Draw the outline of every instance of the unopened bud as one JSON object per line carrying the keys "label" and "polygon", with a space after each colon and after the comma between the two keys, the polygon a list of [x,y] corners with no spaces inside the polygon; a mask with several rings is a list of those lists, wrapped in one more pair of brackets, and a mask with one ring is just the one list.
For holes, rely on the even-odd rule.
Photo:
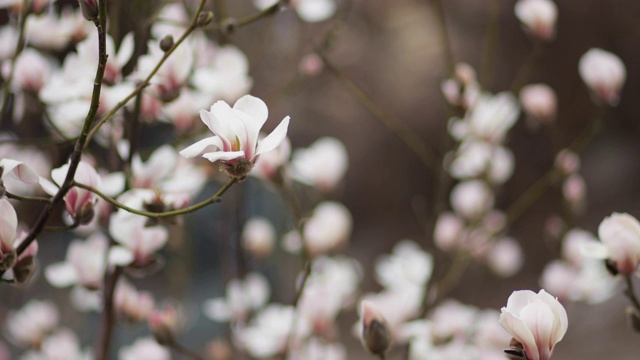
{"label": "unopened bud", "polygon": [[96,21],[98,18],[98,11],[97,0],[78,0],[79,3],[83,17],[87,20],[90,21]]}
{"label": "unopened bud", "polygon": [[385,352],[389,349],[392,339],[391,331],[387,322],[383,315],[379,312],[371,302],[367,301],[362,301],[361,306],[362,310],[363,328],[362,338],[364,347],[373,354],[383,357]]}
{"label": "unopened bud", "polygon": [[556,155],[554,167],[564,175],[568,176],[575,173],[580,170],[581,162],[579,155],[573,151],[569,149],[563,149]]}
{"label": "unopened bud", "polygon": [[584,179],[581,175],[577,174],[573,174],[564,181],[563,185],[562,190],[564,198],[573,213],[578,214],[583,213],[586,208],[587,199],[586,194],[586,184]]}
{"label": "unopened bud", "polygon": [[83,204],[80,210],[76,215],[76,219],[77,224],[84,225],[90,223],[93,219],[95,215],[95,210],[94,206],[92,202],[85,202],[87,203]]}
{"label": "unopened bud", "polygon": [[626,307],[625,312],[629,326],[636,332],[640,332],[640,315],[637,309],[634,308],[630,306]]}
{"label": "unopened bud", "polygon": [[0,259],[0,272],[4,272],[11,268],[15,265],[17,257],[16,253],[14,251],[10,251],[10,252],[3,254],[1,258]]}
{"label": "unopened bud", "polygon": [[159,45],[161,50],[164,52],[166,52],[172,48],[174,44],[174,40],[172,35],[167,35],[161,40]]}
{"label": "unopened bud", "polygon": [[228,19],[224,19],[221,23],[221,31],[225,34],[230,34],[234,32],[237,27],[238,23],[236,19],[234,18],[226,18]]}
{"label": "unopened bud", "polygon": [[25,283],[30,279],[33,274],[35,270],[35,258],[32,256],[27,256],[22,258],[17,262],[13,268],[14,278],[15,282],[19,284]]}
{"label": "unopened bud", "polygon": [[198,17],[196,24],[199,27],[203,27],[209,24],[213,19],[213,13],[209,11],[205,12],[202,12]]}
{"label": "unopened bud", "polygon": [[162,345],[169,345],[174,343],[178,316],[175,308],[169,306],[161,310],[155,310],[148,316],[148,325],[157,342]]}
{"label": "unopened bud", "polygon": [[615,262],[612,261],[608,259],[606,260],[604,260],[605,267],[609,273],[613,276],[617,276],[619,273],[619,271],[615,263]]}
{"label": "unopened bud", "polygon": [[206,351],[210,359],[215,360],[230,360],[232,357],[232,352],[230,347],[228,343],[224,340],[220,339],[216,339],[208,343],[207,346]]}

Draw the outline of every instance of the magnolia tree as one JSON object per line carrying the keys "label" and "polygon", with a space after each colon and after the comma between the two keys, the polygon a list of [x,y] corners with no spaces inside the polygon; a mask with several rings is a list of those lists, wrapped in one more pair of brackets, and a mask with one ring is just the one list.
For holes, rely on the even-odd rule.
{"label": "magnolia tree", "polygon": [[[622,292],[630,301],[626,312],[633,330],[640,331],[640,304],[633,287],[640,258],[640,222],[631,214],[616,212],[602,220],[597,233],[564,226],[586,211],[586,184],[580,172],[580,151],[597,134],[590,125],[575,141],[555,150],[555,166],[509,207],[498,207],[500,190],[513,176],[515,157],[509,146],[510,131],[518,121],[527,121],[530,131],[557,126],[558,97],[550,85],[530,82],[530,69],[521,71],[511,91],[491,93],[470,64],[454,63],[441,0],[431,1],[450,72],[442,76],[441,91],[451,113],[441,154],[372,98],[329,58],[337,38],[348,32],[350,10],[370,6],[363,0],[255,0],[252,14],[232,16],[222,0],[131,2],[130,24],[115,20],[125,2],[98,0],[0,0],[4,22],[0,29],[1,92],[0,229],[1,324],[0,359],[327,359],[549,359],[571,324],[564,307],[569,302],[599,303]],[[356,214],[336,199],[350,163],[346,145],[332,136],[319,137],[305,147],[293,147],[286,134],[303,121],[295,116],[270,116],[270,102],[254,94],[249,57],[233,43],[234,34],[252,31],[247,24],[277,20],[298,18],[307,30],[316,33],[311,51],[300,57],[296,87],[323,73],[332,74],[347,91],[390,130],[439,178],[437,192],[449,200],[427,223],[433,224],[424,238],[400,240],[371,265],[347,254]],[[464,304],[450,296],[468,266],[485,266],[499,278],[511,277],[521,269],[525,256],[519,241],[510,234],[510,226],[547,188],[558,185],[562,193],[564,216],[551,216],[545,227],[557,240],[557,258],[545,266],[537,289],[514,288],[501,310]],[[626,75],[625,64],[614,53],[592,47],[574,66],[601,112],[618,104]],[[518,0],[509,16],[516,17],[536,48],[554,41],[559,10],[553,0]],[[225,255],[197,253],[209,266],[201,272],[225,279],[217,294],[204,282],[201,289],[179,290],[189,274],[177,264],[201,239],[229,250]],[[255,208],[258,196],[241,196],[250,184],[259,184],[266,195],[259,205],[265,210],[253,216],[242,215],[241,208]],[[366,292],[360,284],[376,280],[376,291]],[[223,210],[230,203],[237,214]],[[444,269],[435,277],[434,266]]]}

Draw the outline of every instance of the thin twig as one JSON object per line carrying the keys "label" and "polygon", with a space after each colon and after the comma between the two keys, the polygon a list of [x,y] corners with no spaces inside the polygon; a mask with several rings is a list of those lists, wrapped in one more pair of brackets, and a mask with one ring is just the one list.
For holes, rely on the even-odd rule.
{"label": "thin twig", "polygon": [[104,292],[104,303],[98,342],[96,349],[95,358],[98,360],[104,360],[108,359],[108,355],[113,329],[115,323],[114,298],[115,289],[118,279],[122,273],[122,267],[115,267],[113,272],[105,277]]}
{"label": "thin twig", "polygon": [[626,287],[627,286],[624,292],[625,294],[629,299],[637,310],[640,311],[640,302],[637,297],[634,289],[632,276],[627,275],[627,276],[623,277],[625,278]]}
{"label": "thin twig", "polygon": [[127,206],[121,203],[97,189],[90,186],[74,182],[73,185],[90,191],[97,195],[116,207],[131,213],[151,218],[159,218],[170,217],[187,214],[196,211],[213,203],[221,201],[221,197],[231,186],[237,182],[236,178],[232,178],[220,189],[211,197],[201,202],[185,208],[163,212],[151,212],[135,209]]}
{"label": "thin twig", "polygon": [[417,136],[414,130],[410,129],[407,125],[396,118],[365,93],[363,89],[358,85],[345,73],[337,67],[322,53],[322,52],[318,52],[320,57],[329,71],[342,83],[346,90],[353,96],[372,114],[386,127],[392,132],[411,150],[417,155],[424,165],[431,169],[434,165],[434,157],[424,140]]}
{"label": "thin twig", "polygon": [[89,130],[98,110],[101,88],[107,61],[106,44],[106,33],[107,9],[106,0],[98,1],[99,11],[98,21],[95,22],[98,34],[98,44],[99,58],[93,88],[91,102],[89,110],[85,118],[82,130],[75,144],[74,150],[70,158],[69,167],[65,180],[59,190],[51,201],[41,213],[38,219],[29,233],[19,246],[17,250],[17,254],[22,254],[27,248],[43,230],[48,220],[52,214],[56,206],[61,203],[64,197],[72,186],[77,168],[82,156],[82,152],[86,142]]}
{"label": "thin twig", "polygon": [[483,67],[482,75],[483,75],[482,83],[486,89],[490,89],[493,79],[494,61],[497,44],[498,45],[500,24],[499,20],[500,10],[500,0],[492,0],[490,6],[490,19],[485,38],[485,44],[482,63]]}
{"label": "thin twig", "polygon": [[450,75],[454,73],[455,64],[453,55],[450,43],[449,38],[446,20],[442,0],[430,0],[434,8],[438,26],[440,30],[440,34],[442,45],[443,52],[444,56],[444,61],[447,71]]}
{"label": "thin twig", "polygon": [[27,0],[24,4],[24,12],[21,17],[19,25],[19,32],[15,50],[11,60],[9,74],[4,85],[2,104],[0,108],[0,119],[4,119],[5,112],[11,92],[11,87],[15,71],[15,65],[17,60],[25,46],[25,39],[26,23],[31,11],[31,0]]}
{"label": "thin twig", "polygon": [[11,193],[12,192],[5,192],[5,194],[9,199],[13,199],[21,201],[28,201],[35,202],[50,203],[51,199],[50,198],[40,197],[23,196]]}

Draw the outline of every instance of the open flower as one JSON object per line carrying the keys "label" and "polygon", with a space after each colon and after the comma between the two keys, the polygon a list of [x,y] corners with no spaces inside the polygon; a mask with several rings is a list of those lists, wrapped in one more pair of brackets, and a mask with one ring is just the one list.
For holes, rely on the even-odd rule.
{"label": "open flower", "polygon": [[514,291],[508,300],[507,306],[502,308],[499,323],[509,332],[522,348],[528,360],[546,360],[550,359],[554,346],[564,337],[568,327],[568,319],[566,311],[559,301],[544,290],[540,290],[537,294],[529,290]]}
{"label": "open flower", "polygon": [[218,101],[211,107],[210,111],[201,110],[200,115],[203,122],[215,135],[204,139],[188,147],[180,152],[182,156],[190,158],[203,153],[202,157],[212,162],[221,161],[221,167],[231,176],[240,180],[244,179],[251,170],[258,157],[262,153],[275,149],[285,138],[289,122],[289,116],[285,117],[272,133],[258,142],[259,133],[268,116],[268,110],[266,104],[258,98],[249,95],[245,95],[237,101],[232,109],[225,101]]}

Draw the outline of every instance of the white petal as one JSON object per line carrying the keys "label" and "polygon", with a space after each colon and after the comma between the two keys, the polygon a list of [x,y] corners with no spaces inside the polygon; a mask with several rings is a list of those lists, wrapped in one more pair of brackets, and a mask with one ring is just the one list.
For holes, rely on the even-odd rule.
{"label": "white petal", "polygon": [[14,208],[9,201],[5,198],[0,198],[0,244],[5,245],[2,247],[12,248],[16,237],[17,223],[17,215]]}
{"label": "white petal", "polygon": [[59,191],[59,187],[52,182],[46,179],[41,177],[40,179],[39,177],[39,183],[43,190],[48,194],[53,196]]}
{"label": "white petal", "polygon": [[203,139],[180,151],[180,155],[186,158],[191,158],[197,156],[203,152],[204,152],[206,148],[210,146],[214,146],[218,148],[218,149],[222,148],[222,141],[218,136],[214,136]]}
{"label": "white petal", "polygon": [[124,266],[128,265],[132,263],[134,259],[134,254],[128,249],[124,247],[120,246],[115,246],[110,249],[108,257],[109,259],[109,264],[114,265],[120,266]]}
{"label": "white petal", "polygon": [[109,174],[102,177],[102,181],[99,190],[110,196],[116,196],[121,193],[124,189],[125,185],[125,177],[123,172],[116,172]]}
{"label": "white petal", "polygon": [[37,173],[28,165],[20,161],[5,158],[5,159],[0,160],[0,166],[4,168],[3,172],[2,177],[11,176],[25,183],[29,184],[33,184],[38,183],[39,177]]}
{"label": "white petal", "polygon": [[77,273],[74,267],[70,263],[66,262],[60,262],[52,264],[45,268],[44,274],[46,279],[52,286],[60,288],[67,287],[76,283],[78,279]]}
{"label": "white petal", "polygon": [[599,242],[588,242],[590,243],[585,243],[581,246],[580,250],[583,255],[589,257],[603,260],[609,258],[610,254],[607,247],[603,244]]}
{"label": "white petal", "polygon": [[130,32],[124,36],[120,45],[116,58],[116,62],[122,67],[129,61],[133,53],[134,49],[134,37],[132,32]]}
{"label": "white petal", "polygon": [[327,19],[333,15],[336,9],[336,5],[334,0],[301,0],[297,6],[296,10],[298,14],[304,21],[311,22],[317,22],[322,21]]}
{"label": "white petal", "polygon": [[221,151],[217,151],[219,152],[212,152],[203,154],[203,157],[207,159],[212,162],[214,162],[220,160],[231,160],[239,158],[244,156],[245,155],[244,151],[227,152]]}
{"label": "white petal", "polygon": [[291,117],[287,116],[282,121],[270,134],[258,143],[256,154],[257,155],[270,151],[276,148],[285,139],[288,129],[290,118]]}
{"label": "white petal", "polygon": [[226,302],[224,298],[215,298],[205,302],[203,305],[203,311],[206,316],[211,319],[215,321],[224,322],[229,321],[232,317],[232,312],[230,308]]}

